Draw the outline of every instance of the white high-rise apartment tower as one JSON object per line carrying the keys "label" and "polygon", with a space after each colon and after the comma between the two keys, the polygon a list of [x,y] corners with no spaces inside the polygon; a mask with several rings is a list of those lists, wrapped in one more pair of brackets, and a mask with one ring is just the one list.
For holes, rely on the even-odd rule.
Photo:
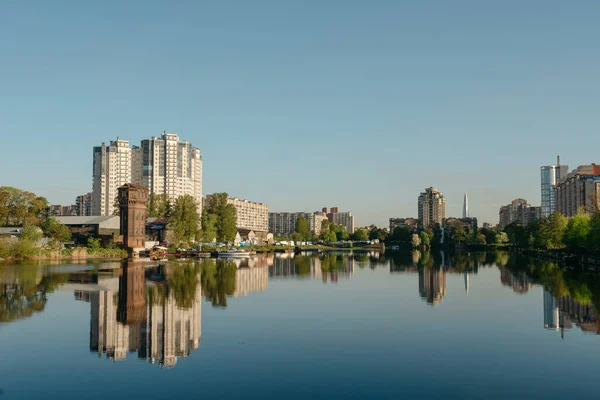
{"label": "white high-rise apartment tower", "polygon": [[132,181],[132,175],[131,152],[128,141],[118,139],[110,142],[108,146],[104,143],[100,146],[94,147],[93,154],[93,191],[92,195],[93,215],[112,215],[115,211],[113,206],[116,198],[119,187]]}
{"label": "white high-rise apartment tower", "polygon": [[200,207],[202,202],[202,157],[199,149],[195,147],[189,142],[180,140],[176,134],[164,132],[161,138],[152,137],[141,142],[141,184],[149,189],[150,193],[157,194],[165,194],[172,200],[186,194],[193,195]]}
{"label": "white high-rise apartment tower", "polygon": [[118,188],[124,184],[129,183],[139,184],[147,188],[151,194],[166,194],[172,202],[180,196],[188,194],[195,198],[200,209],[202,204],[202,157],[199,149],[195,147],[189,142],[181,140],[176,134],[164,132],[162,137],[142,140],[141,146],[134,146],[130,148],[128,141],[122,140],[111,141],[109,147],[104,144],[94,148],[93,179],[93,215],[113,215],[113,206]]}

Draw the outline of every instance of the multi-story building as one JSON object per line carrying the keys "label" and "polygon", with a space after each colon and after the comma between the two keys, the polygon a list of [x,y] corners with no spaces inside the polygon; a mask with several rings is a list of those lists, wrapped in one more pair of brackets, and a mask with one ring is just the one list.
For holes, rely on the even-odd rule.
{"label": "multi-story building", "polygon": [[574,216],[581,209],[588,213],[593,213],[600,210],[600,166],[594,164],[589,165],[582,165],[565,176],[562,177],[556,188],[556,199],[557,211],[567,216]]}
{"label": "multi-story building", "polygon": [[446,278],[446,272],[444,268],[423,267],[418,269],[419,277],[419,291],[420,297],[430,305],[432,306],[441,302],[445,296],[447,287]]}
{"label": "multi-story building", "polygon": [[424,228],[432,227],[437,223],[441,224],[445,218],[446,212],[446,201],[442,193],[433,187],[425,188],[425,192],[421,193],[418,199],[418,215],[419,225]]}
{"label": "multi-story building", "polygon": [[165,131],[161,138],[153,137],[142,141],[139,149],[132,150],[134,155],[139,151],[139,161],[137,161],[138,156],[134,157],[134,165],[142,171],[138,170],[132,175],[141,181],[141,185],[147,188],[151,194],[165,194],[169,199],[173,200],[182,195],[192,195],[200,206],[202,202],[202,157],[199,149],[195,147],[189,142],[181,140],[177,135]]}
{"label": "multi-story building", "polygon": [[315,236],[320,234],[323,221],[328,220],[327,214],[320,212],[310,213],[312,212],[272,212],[268,214],[269,222],[269,231],[277,236],[288,236],[295,232],[296,221],[299,217],[303,217],[308,221],[309,229]]}
{"label": "multi-story building", "polygon": [[50,205],[48,208],[48,215],[53,216],[77,216],[77,206],[75,205],[66,206],[62,205]]}
{"label": "multi-story building", "polygon": [[121,140],[111,141],[108,147],[104,143],[94,149],[92,211],[93,215],[113,215],[117,188],[127,183],[132,183],[146,187],[150,194],[163,194],[173,201],[183,195],[190,195],[194,197],[200,209],[202,202],[202,157],[199,149],[195,147],[189,142],[181,140],[177,135],[165,131],[160,138],[154,137],[142,141],[140,146],[129,147],[129,141]]}
{"label": "multi-story building", "polygon": [[345,226],[348,233],[354,233],[355,226],[354,222],[354,218],[351,212],[339,212],[338,207],[330,207],[329,213],[326,207],[322,209],[322,213],[326,214],[330,222],[336,224]]}
{"label": "multi-story building", "polygon": [[546,218],[556,210],[556,196],[555,194],[556,186],[559,182],[568,172],[568,166],[564,165],[560,166],[560,157],[557,157],[557,165],[549,166],[543,166],[540,168],[541,174],[541,215]]}
{"label": "multi-story building", "polygon": [[[239,229],[243,229],[255,231],[268,232],[269,230],[269,215],[268,206],[262,203],[253,202],[245,199],[233,198],[228,198],[226,203],[234,205],[236,212],[236,227]],[[214,195],[212,194],[205,197],[205,204],[209,205]]]}
{"label": "multi-story building", "polygon": [[104,143],[100,146],[94,147],[93,152],[93,191],[92,197],[93,215],[102,216],[113,215],[115,212],[115,200],[117,196],[119,187],[127,183],[131,182],[132,171],[131,160],[131,151],[128,141],[118,139],[110,142],[108,146]]}
{"label": "multi-story building", "polygon": [[525,199],[518,198],[513,200],[510,204],[501,207],[499,213],[499,227],[502,228],[512,223],[520,224],[525,226],[540,218],[541,218],[541,207],[530,206]]}
{"label": "multi-story building", "polygon": [[91,216],[93,211],[92,199],[94,195],[90,192],[76,197],[76,215],[81,216]]}
{"label": "multi-story building", "polygon": [[414,218],[390,218],[389,221],[389,232],[392,233],[398,227],[406,227],[410,230],[413,231],[417,229],[418,225],[418,220]]}

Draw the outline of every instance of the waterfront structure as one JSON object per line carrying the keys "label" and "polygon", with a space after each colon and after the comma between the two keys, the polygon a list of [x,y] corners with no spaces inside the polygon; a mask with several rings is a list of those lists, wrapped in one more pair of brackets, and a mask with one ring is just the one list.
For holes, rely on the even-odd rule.
{"label": "waterfront structure", "polygon": [[202,157],[199,149],[195,147],[189,142],[182,140],[175,134],[164,131],[162,136],[142,140],[140,146],[130,146],[128,141],[118,139],[110,142],[108,146],[104,143],[100,146],[94,148],[92,209],[93,215],[111,215],[115,212],[114,207],[117,194],[117,188],[127,183],[131,183],[146,187],[152,195],[165,195],[172,201],[183,195],[192,195],[195,199],[200,209],[202,202]]}
{"label": "waterfront structure", "polygon": [[146,210],[148,198],[148,190],[140,185],[126,184],[119,188],[120,222],[121,233],[123,236],[123,243],[125,247],[135,249],[144,247],[146,224]]}
{"label": "waterfront structure", "polygon": [[93,207],[92,200],[93,196],[91,192],[85,194],[77,196],[76,201],[76,215],[81,216],[91,216],[93,211]]}
{"label": "waterfront structure", "polygon": [[[236,228],[257,231],[268,232],[269,228],[269,215],[268,206],[262,203],[253,202],[245,199],[233,198],[227,198],[227,204],[233,205],[236,210]],[[208,206],[212,200],[214,194],[210,194],[205,197],[205,204]]]}
{"label": "waterfront structure", "polygon": [[345,226],[348,233],[350,234],[354,233],[355,225],[354,221],[354,217],[351,212],[339,212],[338,207],[331,207],[329,211],[326,207],[322,208],[322,213],[326,214],[330,222],[340,225]]}
{"label": "waterfront structure", "polygon": [[99,238],[106,242],[113,239],[116,235],[118,236],[120,232],[120,216],[57,216],[55,220],[69,228],[72,236],[72,240],[77,244],[86,245],[88,238]]}
{"label": "waterfront structure", "polygon": [[560,182],[556,187],[556,201],[557,211],[566,216],[574,216],[581,209],[587,213],[591,214],[600,210],[600,166],[594,164],[589,165],[582,165],[566,175],[562,177]]}
{"label": "waterfront structure", "polygon": [[421,193],[418,199],[418,215],[419,225],[424,228],[428,228],[432,227],[437,223],[441,224],[445,218],[446,205],[446,201],[442,193],[433,187],[425,188],[425,191]]}
{"label": "waterfront structure", "polygon": [[276,236],[288,236],[295,232],[295,228],[296,220],[300,217],[304,217],[308,222],[310,232],[317,236],[320,234],[323,221],[329,220],[327,214],[323,212],[272,212],[268,214],[269,226],[269,231]]}
{"label": "waterfront structure", "polygon": [[413,218],[390,218],[389,221],[389,232],[392,233],[398,227],[405,227],[412,231],[416,231],[419,222],[417,219]]}
{"label": "waterfront structure", "polygon": [[192,195],[201,209],[202,201],[202,156],[200,150],[187,141],[180,140],[178,135],[164,131],[162,137],[153,137],[141,141],[141,147],[133,150],[135,171],[132,175],[141,182],[135,182],[147,188],[150,194],[163,194],[173,201],[183,195]]}
{"label": "waterfront structure", "polygon": [[128,141],[117,139],[111,142],[108,146],[104,143],[100,146],[94,147],[93,152],[93,189],[92,202],[93,210],[92,214],[98,216],[106,216],[115,214],[115,201],[117,194],[118,188],[123,185],[131,182],[131,151]]}
{"label": "waterfront structure", "polygon": [[560,157],[557,155],[557,165],[543,166],[540,168],[541,176],[541,217],[547,217],[555,211],[556,211],[556,197],[555,193],[556,187],[562,178],[567,174],[568,166],[564,165],[560,165]]}
{"label": "waterfront structure", "polygon": [[513,200],[510,204],[501,207],[499,211],[499,228],[501,229],[509,224],[516,223],[525,226],[532,222],[541,218],[541,207],[530,206],[526,200],[521,198]]}
{"label": "waterfront structure", "polygon": [[75,205],[63,206],[65,205],[50,205],[48,208],[48,215],[51,216],[77,216],[77,206]]}
{"label": "waterfront structure", "polygon": [[468,199],[467,193],[464,194],[463,208],[462,217],[463,219],[468,218],[469,218]]}

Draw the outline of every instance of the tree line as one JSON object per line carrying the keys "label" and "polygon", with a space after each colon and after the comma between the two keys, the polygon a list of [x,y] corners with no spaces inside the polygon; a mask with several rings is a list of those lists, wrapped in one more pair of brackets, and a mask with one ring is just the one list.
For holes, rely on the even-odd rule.
{"label": "tree line", "polygon": [[596,252],[600,251],[600,213],[588,214],[582,207],[574,217],[567,217],[557,212],[553,213],[547,218],[542,218],[525,226],[514,223],[506,226],[504,230],[511,244],[518,247],[548,250],[549,249],[565,249],[575,253]]}

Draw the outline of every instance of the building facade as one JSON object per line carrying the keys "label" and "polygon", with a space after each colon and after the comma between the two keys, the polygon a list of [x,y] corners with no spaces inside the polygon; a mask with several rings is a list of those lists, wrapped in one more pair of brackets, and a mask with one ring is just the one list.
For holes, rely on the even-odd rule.
{"label": "building facade", "polygon": [[[226,203],[233,205],[236,210],[236,228],[256,231],[267,232],[269,231],[269,213],[267,204],[254,202],[245,199],[233,198],[228,198]],[[210,203],[214,195],[212,194],[206,196],[205,201],[207,206]]]}
{"label": "building facade", "polygon": [[93,205],[92,200],[93,196],[91,191],[89,193],[81,195],[76,197],[76,211],[78,216],[91,216],[93,211]]}
{"label": "building facade", "polygon": [[187,141],[182,140],[175,134],[164,131],[161,137],[154,137],[140,141],[142,145],[130,147],[129,142],[118,138],[107,146],[103,142],[102,146],[94,147],[92,211],[93,215],[113,215],[117,188],[127,183],[131,183],[146,187],[150,194],[164,194],[172,201],[183,195],[190,195],[194,197],[200,209],[202,202],[202,158],[200,150]]}
{"label": "building facade", "polygon": [[556,201],[557,211],[567,216],[574,216],[581,209],[590,214],[596,212],[600,209],[600,166],[594,164],[589,165],[583,165],[574,170],[562,178],[556,188]]}
{"label": "building facade", "polygon": [[340,225],[345,226],[348,233],[350,234],[354,233],[355,225],[354,221],[354,217],[351,212],[339,212],[338,207],[332,207],[328,210],[326,207],[322,209],[322,213],[326,214],[330,222]]}
{"label": "building facade", "polygon": [[417,219],[413,218],[390,218],[389,221],[389,232],[392,233],[398,227],[405,227],[412,231],[416,230],[418,226],[419,221]]}
{"label": "building facade", "polygon": [[106,216],[115,214],[115,200],[120,186],[131,182],[132,171],[131,160],[131,151],[128,141],[118,139],[111,142],[108,146],[104,143],[100,146],[94,147],[93,152],[93,191],[92,197],[93,215],[100,216]]}
{"label": "building facade", "polygon": [[442,193],[435,188],[430,187],[424,190],[426,191],[421,193],[418,199],[418,215],[419,225],[424,228],[432,227],[437,223],[441,224],[445,218],[446,214],[446,201]]}
{"label": "building facade", "polygon": [[295,232],[295,227],[296,221],[299,217],[303,217],[308,221],[309,229],[313,234],[317,236],[320,234],[323,221],[328,220],[328,216],[323,212],[313,212],[315,213],[307,212],[273,212],[268,214],[269,224],[269,231],[276,236],[288,236]]}
{"label": "building facade", "polygon": [[541,218],[542,214],[541,207],[530,206],[526,200],[521,198],[513,200],[510,204],[501,207],[499,211],[499,225],[500,229],[510,224],[515,223],[525,226],[532,222]]}
{"label": "building facade", "polygon": [[189,142],[181,140],[177,135],[165,131],[160,138],[154,137],[142,141],[139,149],[141,172],[136,173],[140,180],[142,185],[148,188],[151,194],[165,194],[169,199],[173,200],[182,195],[191,195],[196,198],[198,204],[201,204],[202,196],[202,157],[199,149],[195,147]]}
{"label": "building facade", "polygon": [[541,216],[546,217],[556,211],[556,196],[555,192],[557,184],[560,182],[561,178],[567,174],[568,170],[568,165],[560,166],[560,157],[557,157],[557,165],[549,166],[543,166],[540,168],[541,176]]}
{"label": "building facade", "polygon": [[50,205],[48,208],[48,215],[51,216],[77,216],[77,206],[75,205],[63,206],[65,205]]}

